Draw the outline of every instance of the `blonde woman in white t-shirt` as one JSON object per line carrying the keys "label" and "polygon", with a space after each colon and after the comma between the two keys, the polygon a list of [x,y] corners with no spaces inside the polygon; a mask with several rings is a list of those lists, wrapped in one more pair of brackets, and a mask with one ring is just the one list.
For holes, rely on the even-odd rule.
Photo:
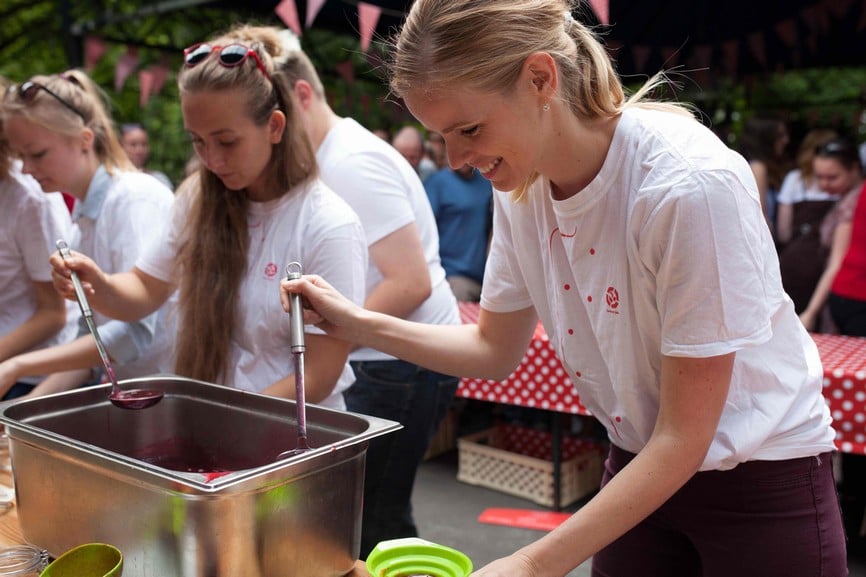
{"label": "blonde woman in white t-shirt", "polygon": [[[69,213],[59,193],[44,193],[36,181],[21,173],[20,162],[13,160],[0,123],[0,363],[21,353],[68,341],[74,330],[74,320],[67,319],[67,308],[63,299],[52,287],[48,257],[56,240],[69,234],[71,223]],[[26,394],[42,379],[38,376],[24,377],[7,392],[4,398],[9,399]],[[7,85],[4,81],[0,85],[0,101],[4,97]]]}
{"label": "blonde woman in white t-shirt", "polygon": [[[71,229],[64,239],[72,249],[89,253],[103,269],[114,272],[129,267],[151,238],[158,237],[161,224],[167,220],[173,198],[170,191],[152,177],[138,172],[127,157],[119,143],[99,86],[82,70],[70,70],[61,74],[37,75],[22,83],[10,87],[0,104],[10,147],[21,160],[22,171],[36,180],[45,192],[63,190],[76,198]],[[101,380],[102,366],[95,342],[82,321],[73,341],[11,357],[0,365],[0,391],[4,392],[21,378],[49,374],[28,396],[36,396],[60,391]],[[100,315],[94,316],[107,351],[114,361],[120,379],[160,372],[161,341],[155,342],[154,335],[161,333],[164,317],[155,314],[131,322],[118,322]]]}
{"label": "blonde woman in white t-shirt", "polygon": [[475,577],[561,577],[592,557],[593,576],[846,576],[846,545],[831,463],[835,435],[822,393],[822,370],[815,346],[782,289],[774,243],[762,212],[757,185],[747,162],[679,106],[642,100],[658,79],[627,100],[606,50],[589,29],[572,18],[573,3],[560,0],[415,0],[393,47],[389,86],[426,129],[443,134],[451,167],[472,165],[494,184],[494,228],[477,325],[431,326],[374,313],[350,304],[317,275],[282,283],[284,308],[291,292],[301,292],[309,304],[305,319],[335,336],[373,347],[446,374],[502,379],[512,372],[524,355],[539,316],[583,403],[607,430],[611,447],[600,492],[557,528],[508,556],[477,569]]}

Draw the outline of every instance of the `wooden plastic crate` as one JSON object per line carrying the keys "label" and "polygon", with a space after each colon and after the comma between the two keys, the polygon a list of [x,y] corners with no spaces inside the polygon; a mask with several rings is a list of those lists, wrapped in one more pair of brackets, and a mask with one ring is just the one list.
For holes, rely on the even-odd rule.
{"label": "wooden plastic crate", "polygon": [[[550,433],[513,425],[504,425],[472,434],[458,439],[459,462],[458,469],[458,481],[491,488],[550,507],[554,506],[554,492],[552,438]],[[601,481],[605,452],[603,444],[596,441],[563,437],[561,445],[561,465],[560,506],[566,506],[597,490]]]}

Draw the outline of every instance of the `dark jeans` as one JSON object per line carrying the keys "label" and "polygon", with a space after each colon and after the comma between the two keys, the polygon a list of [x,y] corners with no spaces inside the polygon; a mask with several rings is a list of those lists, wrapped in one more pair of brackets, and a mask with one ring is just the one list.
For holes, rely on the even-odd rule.
{"label": "dark jeans", "polygon": [[21,382],[16,382],[2,398],[3,401],[15,399],[25,395],[31,392],[35,388],[34,384],[25,383]]}
{"label": "dark jeans", "polygon": [[397,421],[403,425],[403,429],[371,440],[366,455],[362,531],[360,558],[364,559],[381,540],[417,536],[417,530],[412,516],[411,497],[417,469],[421,462],[430,442],[449,407],[458,387],[458,378],[430,371],[401,360],[351,362],[357,381],[343,394],[349,411]]}
{"label": "dark jeans", "polygon": [[[645,577],[840,577],[847,575],[846,541],[832,468],[830,452],[815,456],[779,461],[748,461],[730,470],[699,472],[664,504],[641,523],[593,557],[592,577],[640,576]],[[633,458],[632,454],[612,445],[602,481],[602,487]]]}
{"label": "dark jeans", "polygon": [[866,302],[847,298],[838,295],[831,292],[828,299],[828,304],[832,319],[837,326],[841,334],[851,336],[866,337]]}

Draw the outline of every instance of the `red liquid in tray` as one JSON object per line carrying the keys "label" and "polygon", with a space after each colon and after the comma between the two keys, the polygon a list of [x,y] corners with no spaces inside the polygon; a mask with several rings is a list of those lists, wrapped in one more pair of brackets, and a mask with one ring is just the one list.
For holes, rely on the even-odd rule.
{"label": "red liquid in tray", "polygon": [[180,472],[199,473],[206,476],[206,483],[235,471],[252,468],[263,464],[254,462],[249,456],[239,457],[226,454],[218,454],[213,450],[208,450],[188,440],[173,437],[168,439],[151,444],[138,450],[132,457],[162,468]]}

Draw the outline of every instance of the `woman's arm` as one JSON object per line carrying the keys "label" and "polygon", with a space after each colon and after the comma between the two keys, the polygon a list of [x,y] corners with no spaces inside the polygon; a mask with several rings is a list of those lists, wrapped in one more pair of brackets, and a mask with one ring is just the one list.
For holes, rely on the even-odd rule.
{"label": "woman's arm", "polygon": [[0,338],[0,361],[8,359],[35,346],[58,333],[65,326],[66,318],[66,310],[64,300],[54,289],[50,282],[39,282],[33,281],[32,286],[36,302],[36,309],[31,317]]}
{"label": "woman's arm", "polygon": [[827,264],[814,290],[806,309],[800,313],[800,319],[807,330],[814,330],[818,318],[828,298],[834,280],[850,245],[852,228],[852,223],[850,221],[840,223],[835,227],[830,253]]}
{"label": "woman's arm", "polygon": [[39,383],[33,390],[21,398],[33,398],[65,391],[73,389],[85,384],[92,379],[93,375],[92,369],[86,368],[59,372],[51,374]]}
{"label": "woman's arm", "polygon": [[702,359],[675,357],[662,357],[660,409],[653,433],[644,449],[593,498],[556,529],[510,556],[496,561],[474,573],[472,577],[558,577],[564,575],[636,525],[661,506],[698,471],[712,441],[728,394],[734,359],[732,354]]}
{"label": "woman's arm", "polygon": [[53,269],[52,275],[55,289],[66,298],[75,301],[76,297],[71,279],[71,271],[76,271],[87,294],[87,300],[92,308],[114,319],[130,322],[136,321],[156,311],[170,296],[174,289],[174,285],[151,276],[134,267],[131,271],[112,274],[105,274],[92,259],[78,252],[72,252],[72,256],[64,259],[55,253],[50,257],[50,263]]}
{"label": "woman's arm", "polygon": [[432,289],[430,276],[417,226],[413,223],[397,230],[370,246],[369,251],[370,258],[384,277],[367,296],[364,304],[367,309],[405,318],[417,309],[430,296]]}
{"label": "woman's arm", "polygon": [[533,308],[506,313],[494,313],[481,309],[478,324],[450,325],[432,325],[408,321],[389,315],[363,309],[344,297],[319,276],[309,275],[297,280],[282,280],[280,287],[280,298],[285,311],[290,312],[289,294],[296,291],[305,298],[304,320],[306,324],[314,324],[333,337],[371,347],[404,360],[444,374],[483,378],[504,379],[515,369],[523,357],[537,323],[537,316]]}
{"label": "woman's arm", "polygon": [[766,197],[769,186],[767,168],[764,162],[755,160],[750,162],[750,166],[757,185],[760,203],[764,217],[768,224],[771,225],[768,206]]}
{"label": "woman's arm", "polygon": [[794,204],[786,204],[780,203],[777,207],[776,239],[779,244],[784,244],[790,241],[793,233],[792,226],[793,228]]}
{"label": "woman's arm", "polygon": [[87,369],[100,365],[101,361],[93,338],[89,335],[84,335],[71,342],[21,354],[0,363],[0,398],[21,378],[27,376],[49,375],[54,373],[80,369]]}
{"label": "woman's arm", "polygon": [[[305,400],[312,403],[319,403],[326,399],[333,391],[345,365],[351,347],[350,343],[324,335],[312,334],[305,334],[304,341],[306,349],[304,355],[304,382]],[[270,386],[262,392],[266,394],[291,399],[296,399],[295,376],[293,373]],[[286,350],[286,356],[293,354],[287,345]]]}

